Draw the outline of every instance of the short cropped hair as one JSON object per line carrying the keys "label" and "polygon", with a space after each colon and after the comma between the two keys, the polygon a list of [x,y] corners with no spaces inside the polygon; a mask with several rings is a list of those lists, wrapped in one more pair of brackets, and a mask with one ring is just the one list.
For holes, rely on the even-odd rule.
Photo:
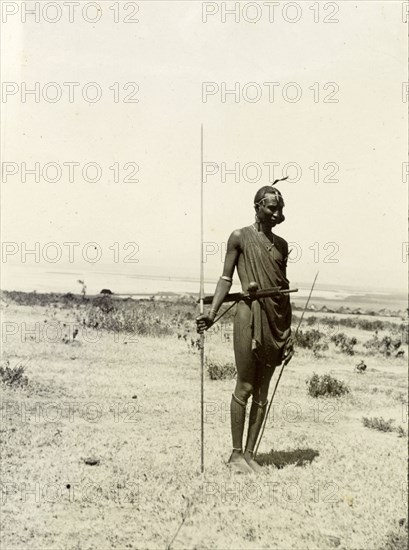
{"label": "short cropped hair", "polygon": [[264,186],[258,190],[254,198],[254,204],[256,205],[262,201],[266,194],[272,194],[276,195],[277,198],[280,204],[281,202],[283,207],[284,205],[284,201],[282,195],[278,189],[272,186]]}

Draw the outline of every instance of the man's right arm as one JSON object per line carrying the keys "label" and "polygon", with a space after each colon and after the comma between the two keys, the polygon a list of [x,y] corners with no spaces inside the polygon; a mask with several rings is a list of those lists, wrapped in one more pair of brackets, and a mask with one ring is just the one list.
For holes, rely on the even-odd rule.
{"label": "man's right arm", "polygon": [[219,309],[230,289],[232,284],[232,279],[240,252],[240,247],[241,237],[240,230],[235,230],[230,236],[228,240],[223,272],[223,273],[217,284],[210,311],[208,316],[213,320],[214,320]]}
{"label": "man's right arm", "polygon": [[240,230],[235,230],[230,236],[228,240],[226,253],[222,277],[218,281],[210,310],[208,314],[199,316],[196,321],[197,322],[198,332],[202,332],[212,325],[219,309],[230,289],[232,284],[232,279],[241,249],[241,234]]}

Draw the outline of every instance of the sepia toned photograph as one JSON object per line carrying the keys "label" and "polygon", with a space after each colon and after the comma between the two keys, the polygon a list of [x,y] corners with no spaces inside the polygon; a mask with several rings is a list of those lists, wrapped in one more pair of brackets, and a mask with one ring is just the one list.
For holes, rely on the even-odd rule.
{"label": "sepia toned photograph", "polygon": [[0,549],[7,550],[402,550],[408,549],[408,374],[409,333],[408,282],[408,107],[409,103],[408,42],[409,2],[392,0],[203,1],[199,0],[1,0],[1,166]]}

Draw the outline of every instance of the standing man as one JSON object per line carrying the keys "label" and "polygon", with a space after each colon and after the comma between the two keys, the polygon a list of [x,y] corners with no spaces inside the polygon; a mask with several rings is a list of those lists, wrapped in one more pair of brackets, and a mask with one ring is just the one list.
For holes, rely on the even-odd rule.
{"label": "standing man", "polygon": [[[237,381],[231,402],[231,428],[233,444],[233,450],[228,463],[237,470],[244,473],[258,472],[262,469],[253,456],[255,446],[266,412],[269,385],[275,369],[284,359],[293,354],[291,335],[291,308],[289,295],[283,294],[252,301],[245,299],[238,302],[234,322],[234,349],[237,372]],[[272,232],[273,227],[285,220],[283,213],[284,202],[281,193],[272,186],[264,186],[256,194],[254,200],[256,215],[255,224],[233,231],[228,240],[223,274],[217,285],[211,308],[207,315],[201,315],[196,319],[198,333],[202,333],[213,325],[218,311],[232,284],[233,273],[236,267],[244,293],[251,282],[257,282],[259,290],[278,286],[281,290],[289,289],[289,282],[285,275],[288,256],[288,245],[286,241]],[[243,436],[247,402],[251,395],[252,399],[246,443],[243,452]]]}

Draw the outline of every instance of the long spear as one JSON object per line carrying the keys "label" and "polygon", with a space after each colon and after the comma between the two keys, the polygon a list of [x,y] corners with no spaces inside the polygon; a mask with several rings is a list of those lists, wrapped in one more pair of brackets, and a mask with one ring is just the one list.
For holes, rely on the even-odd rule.
{"label": "long spear", "polygon": [[[289,362],[291,357],[284,360],[271,397],[270,401],[264,420],[261,432],[256,445],[253,456],[256,457],[260,443],[263,436],[268,417],[275,394],[283,372],[285,367]],[[294,337],[294,341],[296,338],[303,319],[306,310],[307,310],[309,303],[319,272],[317,272],[314,279],[308,298],[295,332]]]}
{"label": "long spear", "polygon": [[[203,206],[203,129],[203,124],[201,124],[201,177],[200,200],[200,240],[201,252],[200,275],[200,290],[199,294],[200,314],[203,315],[204,311],[204,255],[203,251],[204,229]],[[200,333],[200,353],[201,369],[200,373],[201,379],[201,472],[204,473],[204,351],[205,337],[204,333]]]}

